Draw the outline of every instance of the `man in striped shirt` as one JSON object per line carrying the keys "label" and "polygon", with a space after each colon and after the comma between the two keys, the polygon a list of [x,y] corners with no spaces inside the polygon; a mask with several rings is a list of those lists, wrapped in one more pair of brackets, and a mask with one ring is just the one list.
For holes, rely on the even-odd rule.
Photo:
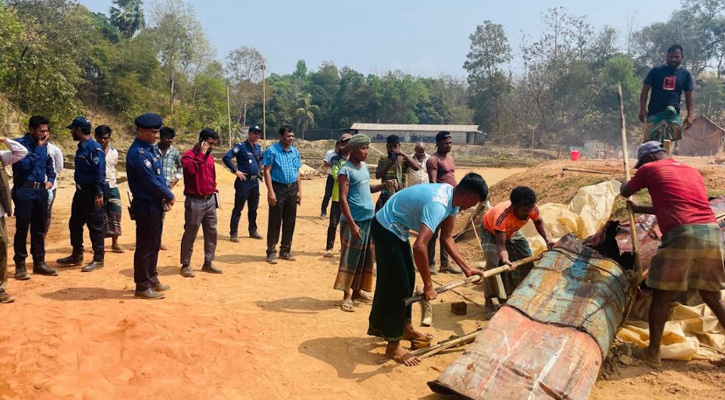
{"label": "man in striped shirt", "polygon": [[[165,126],[160,128],[159,133],[159,143],[155,147],[160,154],[162,170],[167,185],[172,191],[175,186],[183,177],[183,171],[180,152],[172,145],[175,137],[175,129]],[[159,246],[162,251],[168,249],[163,243]]]}
{"label": "man in striped shirt", "polygon": [[[537,230],[550,249],[555,243],[549,239],[543,220],[536,205],[537,200],[535,192],[527,187],[517,187],[511,192],[509,201],[500,203],[485,212],[483,219],[483,230],[481,238],[486,260],[486,269],[492,269],[505,264],[511,266],[513,262],[531,256],[532,250],[526,238],[519,231],[529,220],[533,221]],[[492,312],[494,307],[492,301],[494,297],[498,298],[500,303],[512,293],[532,268],[532,264],[526,264],[515,269],[485,280],[486,309]]]}

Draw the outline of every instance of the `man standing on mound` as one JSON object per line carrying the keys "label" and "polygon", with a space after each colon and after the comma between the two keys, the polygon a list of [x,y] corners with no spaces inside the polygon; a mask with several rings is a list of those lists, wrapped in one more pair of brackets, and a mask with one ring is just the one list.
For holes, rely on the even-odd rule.
{"label": "man standing on mound", "polygon": [[[375,257],[377,265],[377,283],[369,320],[368,335],[382,337],[387,341],[386,356],[407,366],[417,366],[421,361],[403,349],[400,340],[429,341],[431,337],[415,330],[411,322],[411,305],[405,306],[404,299],[413,295],[416,265],[422,278],[424,294],[427,301],[432,301],[437,297],[433,287],[428,262],[428,245],[439,225],[444,247],[466,276],[476,275],[483,276],[483,271],[469,267],[457,248],[451,234],[458,211],[468,209],[486,200],[488,193],[487,184],[479,174],[468,173],[455,188],[448,184],[434,184],[418,185],[402,190],[391,197],[372,220],[371,231],[375,247]],[[419,231],[411,253],[409,230]]]}

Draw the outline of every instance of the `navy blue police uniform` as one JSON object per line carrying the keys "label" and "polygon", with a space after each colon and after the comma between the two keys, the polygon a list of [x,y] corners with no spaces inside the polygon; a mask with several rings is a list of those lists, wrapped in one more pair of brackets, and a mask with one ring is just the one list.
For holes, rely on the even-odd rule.
{"label": "navy blue police uniform", "polygon": [[[82,260],[83,244],[83,227],[87,224],[94,255],[93,260],[102,263],[104,259],[104,239],[103,228],[105,221],[105,211],[103,207],[97,208],[95,204],[95,199],[97,195],[103,196],[106,183],[106,168],[105,153],[101,145],[93,139],[90,138],[79,144],[75,156],[75,168],[74,177],[76,185],[76,191],[73,198],[69,226],[71,243],[74,255],[79,255]],[[68,129],[73,129],[77,127],[91,129],[91,123],[84,118],[80,117],[75,119]]]}
{"label": "navy blue police uniform", "polygon": [[[250,236],[257,233],[257,211],[259,203],[260,194],[259,187],[259,178],[261,170],[261,165],[263,157],[262,153],[261,146],[257,144],[251,145],[248,140],[243,142],[235,144],[222,158],[223,162],[231,172],[236,174],[237,171],[241,171],[247,179],[243,180],[237,177],[234,184],[235,190],[235,200],[230,222],[230,236],[237,235],[240,218],[246,202],[248,204],[248,210],[249,230]],[[250,131],[258,131],[259,127],[253,126]]]}
{"label": "navy blue police uniform", "polygon": [[[136,224],[136,248],[134,256],[134,279],[137,293],[145,291],[159,284],[157,269],[158,253],[160,249],[163,224],[164,202],[174,200],[174,195],[167,186],[163,173],[160,154],[151,143],[147,143],[136,138],[129,149],[126,159],[126,166],[129,188],[133,196],[131,207]],[[156,130],[162,126],[162,118],[156,114],[145,114],[135,119],[136,127]]]}
{"label": "navy blue police uniform", "polygon": [[[51,185],[56,179],[56,173],[53,166],[53,160],[47,152],[47,147],[37,144],[28,132],[24,137],[15,140],[28,150],[27,156],[12,165],[14,186],[12,192],[12,197],[15,205],[16,231],[14,238],[14,259],[16,266],[16,277],[20,267],[25,275],[25,260],[28,256],[26,244],[28,234],[30,230],[30,248],[35,268],[36,264],[45,263],[45,223],[48,211],[48,191],[45,186],[46,176]],[[56,275],[55,270],[49,270],[48,275]]]}

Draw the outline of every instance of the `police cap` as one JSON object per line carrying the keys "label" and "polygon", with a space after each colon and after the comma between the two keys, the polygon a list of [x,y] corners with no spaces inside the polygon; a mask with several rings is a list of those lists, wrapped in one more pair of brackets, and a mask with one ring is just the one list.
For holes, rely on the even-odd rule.
{"label": "police cap", "polygon": [[138,128],[149,129],[159,129],[163,125],[163,121],[161,116],[157,114],[153,113],[147,113],[139,116],[135,119],[135,124]]}
{"label": "police cap", "polygon": [[81,117],[76,117],[72,122],[71,124],[66,127],[67,129],[82,128],[91,129],[91,123],[87,118],[80,116]]}

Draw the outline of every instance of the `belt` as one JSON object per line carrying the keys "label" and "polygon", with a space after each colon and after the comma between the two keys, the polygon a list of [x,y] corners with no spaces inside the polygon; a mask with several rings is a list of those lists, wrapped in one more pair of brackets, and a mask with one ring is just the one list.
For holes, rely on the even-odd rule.
{"label": "belt", "polygon": [[282,186],[287,188],[291,188],[297,186],[297,182],[291,183],[290,184],[282,183],[274,181],[271,183],[274,185]]}
{"label": "belt", "polygon": [[[244,172],[242,173],[247,176],[247,179],[245,180],[256,180],[258,179],[258,175],[254,175]],[[239,180],[243,182],[245,182],[241,180],[241,179]]]}
{"label": "belt", "polygon": [[24,182],[19,186],[22,188],[37,189],[45,189],[45,182]]}
{"label": "belt", "polygon": [[206,196],[199,195],[187,194],[186,197],[190,198],[203,200],[207,201],[215,195],[211,194],[213,195],[204,195]]}
{"label": "belt", "polygon": [[97,187],[98,186],[94,183],[90,183],[92,184],[76,184],[76,188],[77,190],[96,189]]}

